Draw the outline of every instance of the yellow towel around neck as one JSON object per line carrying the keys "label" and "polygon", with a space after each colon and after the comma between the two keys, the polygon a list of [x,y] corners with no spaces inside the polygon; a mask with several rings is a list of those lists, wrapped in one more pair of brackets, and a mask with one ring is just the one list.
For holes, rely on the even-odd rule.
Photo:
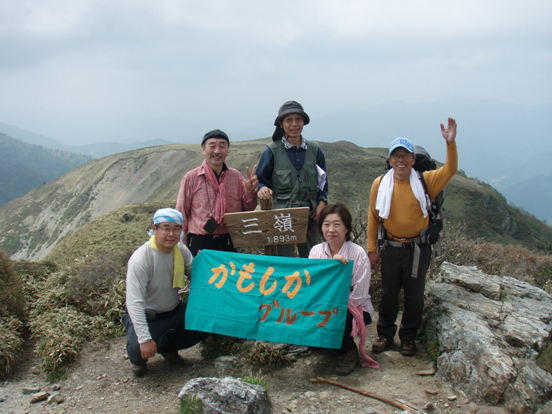
{"label": "yellow towel around neck", "polygon": [[[173,278],[173,288],[183,288],[186,282],[185,269],[183,257],[181,252],[176,244],[173,248],[174,273]],[[154,250],[158,250],[155,240],[155,236],[153,234],[150,239],[150,245]]]}

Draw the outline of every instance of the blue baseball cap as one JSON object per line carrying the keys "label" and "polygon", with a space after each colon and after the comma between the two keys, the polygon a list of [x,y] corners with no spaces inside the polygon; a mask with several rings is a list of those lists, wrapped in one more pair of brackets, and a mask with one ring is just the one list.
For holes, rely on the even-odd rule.
{"label": "blue baseball cap", "polygon": [[404,148],[411,153],[414,153],[414,147],[410,140],[406,138],[400,137],[398,137],[390,143],[389,151],[389,155],[397,148],[402,147]]}

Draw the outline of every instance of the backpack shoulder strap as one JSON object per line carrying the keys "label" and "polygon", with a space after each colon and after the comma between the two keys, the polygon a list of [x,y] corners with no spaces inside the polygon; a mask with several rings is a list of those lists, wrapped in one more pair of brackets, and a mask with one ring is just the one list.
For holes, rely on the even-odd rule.
{"label": "backpack shoulder strap", "polygon": [[431,218],[433,218],[433,210],[432,208],[433,204],[431,199],[429,196],[427,185],[425,181],[423,173],[416,171],[417,175],[419,178],[422,184],[426,198],[427,202],[427,207],[428,211],[430,214]]}
{"label": "backpack shoulder strap", "polygon": [[429,195],[427,185],[425,181],[424,174],[417,171],[416,172],[421,182],[424,189],[424,191],[428,197],[429,199]]}
{"label": "backpack shoulder strap", "polygon": [[[377,246],[377,250],[378,254],[379,254],[385,240],[385,236],[386,232],[384,227],[383,224],[383,220],[382,218],[378,216],[378,223],[377,238],[376,242]],[[381,180],[385,174],[382,174],[378,183],[378,190],[381,183]]]}

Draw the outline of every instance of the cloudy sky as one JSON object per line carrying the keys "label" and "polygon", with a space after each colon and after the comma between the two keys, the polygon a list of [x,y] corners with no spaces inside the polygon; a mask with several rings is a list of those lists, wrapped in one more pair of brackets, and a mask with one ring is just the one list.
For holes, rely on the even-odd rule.
{"label": "cloudy sky", "polygon": [[0,5],[0,121],[75,145],[104,141],[130,142],[161,138],[177,142],[197,141],[205,131],[216,128],[234,131],[266,123],[266,137],[270,134],[279,105],[290,99],[301,101],[311,118],[354,109],[368,108],[397,99],[410,104],[455,97],[493,99],[527,106],[552,102],[552,1],[470,0],[457,1],[435,0],[408,1],[404,0],[281,0],[277,1],[167,0],[1,0]]}

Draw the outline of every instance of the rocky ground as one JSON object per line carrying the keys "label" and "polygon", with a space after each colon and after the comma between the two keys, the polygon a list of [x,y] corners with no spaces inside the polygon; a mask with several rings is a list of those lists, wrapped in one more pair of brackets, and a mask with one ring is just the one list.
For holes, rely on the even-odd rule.
{"label": "rocky ground", "polygon": [[[398,351],[398,345],[394,350],[380,354],[367,353],[380,363],[380,369],[358,368],[348,377],[333,376],[334,361],[330,353],[319,351],[312,351],[288,366],[277,368],[256,367],[243,365],[223,370],[216,369],[213,362],[202,361],[198,347],[180,352],[189,364],[184,368],[175,368],[169,365],[160,356],[150,359],[148,375],[138,379],[133,377],[125,351],[125,338],[88,345],[70,369],[66,378],[53,382],[48,381],[40,371],[38,361],[30,348],[25,354],[30,356],[19,364],[15,373],[0,383],[0,413],[177,413],[179,408],[178,392],[188,380],[196,377],[253,376],[262,377],[267,383],[274,413],[321,414],[394,413],[402,410],[375,399],[328,384],[309,382],[313,378],[322,377],[352,387],[408,403],[421,409],[428,403],[432,403],[438,413],[468,413],[491,414],[505,413],[502,408],[479,406],[460,395],[430,375],[418,375],[432,370],[432,364],[426,351],[421,349],[415,357],[404,357]],[[24,393],[26,387],[33,391],[49,392],[64,402],[44,401],[31,403],[33,395]],[[367,352],[375,336],[375,325],[367,327]]]}

